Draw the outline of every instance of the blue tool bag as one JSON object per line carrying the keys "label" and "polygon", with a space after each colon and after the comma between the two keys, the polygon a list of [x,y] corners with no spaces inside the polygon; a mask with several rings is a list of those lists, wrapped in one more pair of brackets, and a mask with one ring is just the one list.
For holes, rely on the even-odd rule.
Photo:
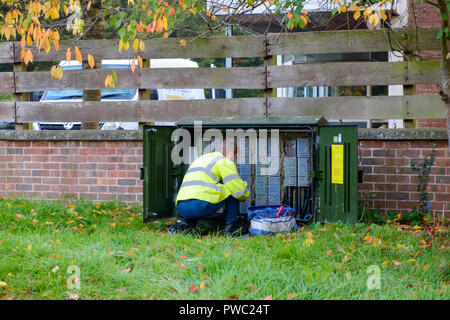
{"label": "blue tool bag", "polygon": [[248,208],[247,212],[250,223],[250,229],[249,231],[251,235],[273,234],[279,232],[286,232],[298,229],[295,219],[295,210],[289,206],[280,204],[281,205],[270,205],[252,206]]}

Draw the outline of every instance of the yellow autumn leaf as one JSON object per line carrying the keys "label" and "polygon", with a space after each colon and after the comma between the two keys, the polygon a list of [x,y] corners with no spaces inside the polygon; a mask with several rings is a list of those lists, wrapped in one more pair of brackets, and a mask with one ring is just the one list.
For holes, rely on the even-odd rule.
{"label": "yellow autumn leaf", "polygon": [[136,66],[135,61],[136,63],[135,57],[133,57],[131,65],[131,69],[132,73],[134,73]]}
{"label": "yellow autumn leaf", "polygon": [[182,39],[181,41],[180,39],[180,45],[185,46],[186,44],[186,40]]}
{"label": "yellow autumn leaf", "polygon": [[121,53],[123,46],[123,41],[121,38],[119,41],[118,49],[119,53]]}
{"label": "yellow autumn leaf", "polygon": [[7,287],[8,285],[6,282],[0,281],[0,287]]}
{"label": "yellow autumn leaf", "polygon": [[306,17],[304,16],[300,16],[300,18],[303,22],[305,26],[307,25],[308,21]]}
{"label": "yellow autumn leaf", "polygon": [[146,50],[146,47],[144,41],[140,40],[139,43],[139,50],[142,51],[142,52]]}
{"label": "yellow autumn leaf", "polygon": [[69,63],[71,59],[71,48],[69,48],[71,47],[67,48],[66,53],[66,59]]}
{"label": "yellow autumn leaf", "polygon": [[140,56],[140,55],[137,56],[139,68],[142,69],[143,67],[143,61],[141,57]]}
{"label": "yellow autumn leaf", "polygon": [[357,9],[354,13],[354,19],[357,20],[360,18],[361,14],[362,13],[358,10]]}
{"label": "yellow autumn leaf", "polygon": [[231,256],[231,252],[226,252],[224,255],[225,258],[229,258]]}
{"label": "yellow autumn leaf", "polygon": [[126,52],[129,48],[129,42],[128,41],[125,43],[123,43],[123,48]]}
{"label": "yellow autumn leaf", "polygon": [[134,39],[132,46],[134,51],[137,51],[139,47],[139,39]]}
{"label": "yellow autumn leaf", "polygon": [[82,62],[82,55],[78,47],[76,45],[74,48],[76,60],[81,64]]}
{"label": "yellow autumn leaf", "polygon": [[33,61],[33,55],[30,49],[29,49],[25,51],[24,56],[24,61],[25,65],[29,65],[27,64]]}
{"label": "yellow autumn leaf", "polygon": [[200,284],[200,286],[199,286],[201,290],[205,290],[206,288],[205,280],[204,282],[203,280]]}
{"label": "yellow autumn leaf", "polygon": [[28,245],[27,248],[28,251],[31,251],[32,247],[32,245]]}
{"label": "yellow autumn leaf", "polygon": [[307,238],[303,241],[306,246],[310,246],[314,244],[315,242],[315,240],[311,238]]}
{"label": "yellow autumn leaf", "polygon": [[371,15],[370,14],[369,21],[370,23],[375,26],[376,25],[378,24],[379,20],[379,16],[376,12],[374,13]]}
{"label": "yellow autumn leaf", "polygon": [[386,260],[382,262],[383,267],[384,266],[390,263],[390,261],[388,260]]}
{"label": "yellow autumn leaf", "polygon": [[90,54],[88,54],[88,63],[91,69],[93,69],[95,65],[95,61],[93,56]]}
{"label": "yellow autumn leaf", "polygon": [[372,236],[369,235],[365,237],[364,239],[368,245],[369,244],[372,242]]}

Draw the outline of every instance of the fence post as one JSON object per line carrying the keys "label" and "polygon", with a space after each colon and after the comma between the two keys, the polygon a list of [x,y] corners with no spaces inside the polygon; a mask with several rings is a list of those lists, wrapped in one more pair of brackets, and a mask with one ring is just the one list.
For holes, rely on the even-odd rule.
{"label": "fence post", "polygon": [[272,97],[276,97],[277,92],[276,88],[269,88],[268,85],[268,67],[272,65],[276,65],[276,56],[274,56],[268,55],[268,40],[267,35],[266,33],[264,40],[264,48],[265,54],[264,58],[265,76],[265,84],[264,95],[266,107],[265,113],[267,117],[268,115],[268,99]]}
{"label": "fence post", "polygon": [[[151,100],[151,92],[150,88],[145,88],[147,89],[139,89],[138,92],[138,99],[139,101],[144,100]],[[150,59],[144,59],[143,62],[143,68],[150,68]],[[139,130],[143,131],[143,126],[146,124],[153,124],[153,122],[139,122]]]}
{"label": "fence post", "polygon": [[[15,102],[24,101],[29,101],[29,93],[25,92],[21,93],[17,93],[16,91],[16,87],[14,84],[14,100]],[[17,62],[13,64],[14,77],[15,79],[15,73],[18,72],[26,72],[26,66],[24,62]],[[15,130],[32,130],[32,123],[16,123],[17,119],[16,117],[15,124]],[[15,44],[13,44],[13,45],[15,49]]]}
{"label": "fence post", "polygon": [[[403,88],[403,95],[407,96],[408,95],[416,95],[416,85],[404,85]],[[404,124],[404,128],[417,128],[418,124],[418,120],[416,119],[403,119]],[[415,52],[407,53],[405,51],[403,60],[406,61],[415,61],[416,57]]]}

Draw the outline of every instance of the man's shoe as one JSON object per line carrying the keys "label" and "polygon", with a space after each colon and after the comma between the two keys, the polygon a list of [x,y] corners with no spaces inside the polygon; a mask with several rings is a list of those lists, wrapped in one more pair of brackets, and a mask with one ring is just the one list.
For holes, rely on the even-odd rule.
{"label": "man's shoe", "polygon": [[230,223],[226,224],[225,230],[225,234],[234,237],[236,237],[247,234],[248,232],[248,228],[244,226],[241,223],[237,222],[233,222],[235,223]]}
{"label": "man's shoe", "polygon": [[172,234],[185,232],[186,233],[191,233],[195,231],[195,229],[196,221],[184,220],[177,220],[176,222],[169,227],[169,230]]}

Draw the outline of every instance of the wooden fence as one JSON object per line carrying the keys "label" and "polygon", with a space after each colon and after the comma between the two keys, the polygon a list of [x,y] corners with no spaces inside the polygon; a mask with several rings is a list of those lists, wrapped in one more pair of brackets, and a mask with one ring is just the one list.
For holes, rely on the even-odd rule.
{"label": "wooden fence", "polygon": [[[152,39],[146,41],[146,51],[139,53],[143,59],[172,58],[229,58],[264,57],[264,67],[202,68],[148,68],[138,69],[133,73],[127,69],[117,69],[116,88],[183,88],[196,89],[213,88],[264,89],[264,98],[175,101],[140,100],[127,102],[61,102],[47,103],[20,101],[23,93],[38,91],[72,89],[104,89],[104,79],[112,70],[87,70],[65,71],[62,79],[53,79],[48,71],[25,72],[20,59],[20,42],[0,42],[0,63],[11,63],[15,65],[14,72],[0,72],[0,93],[11,93],[15,95],[16,102],[0,102],[0,121],[27,123],[45,121],[68,122],[133,121],[141,122],[158,121],[175,121],[187,116],[259,116],[322,115],[328,119],[437,119],[446,118],[446,107],[438,95],[416,96],[395,96],[303,98],[274,98],[271,91],[275,88],[312,86],[362,86],[435,84],[440,82],[440,61],[376,62],[328,62],[287,66],[273,66],[273,56],[280,55],[401,51],[408,53],[426,50],[440,50],[436,28],[390,30],[335,31],[274,34],[259,36],[211,37],[188,41],[184,46],[180,44],[180,39]],[[85,40],[76,43],[83,55],[92,54],[95,59],[130,59],[136,53],[131,49],[119,53],[117,40]],[[34,61],[58,61],[65,60],[66,47],[74,45],[72,41],[62,41],[58,52],[39,52],[33,47]]]}

